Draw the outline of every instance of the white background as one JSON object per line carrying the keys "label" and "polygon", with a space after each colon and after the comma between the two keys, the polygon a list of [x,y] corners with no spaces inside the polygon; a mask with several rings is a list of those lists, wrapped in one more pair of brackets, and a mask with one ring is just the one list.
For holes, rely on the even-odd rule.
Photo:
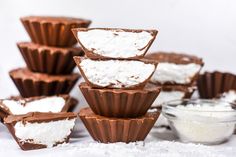
{"label": "white background", "polygon": [[[152,51],[159,50],[182,52],[194,54],[204,58],[205,64],[204,70],[215,70],[228,71],[236,73],[236,0],[36,0],[0,0],[0,89],[0,97],[4,97],[18,93],[14,85],[8,76],[8,71],[14,67],[24,66],[23,60],[16,46],[16,42],[30,40],[19,20],[20,16],[33,15],[61,15],[87,18],[93,21],[92,27],[115,27],[138,28],[154,28],[160,30],[155,42],[151,48]],[[73,90],[73,95],[77,95],[78,89]]]}

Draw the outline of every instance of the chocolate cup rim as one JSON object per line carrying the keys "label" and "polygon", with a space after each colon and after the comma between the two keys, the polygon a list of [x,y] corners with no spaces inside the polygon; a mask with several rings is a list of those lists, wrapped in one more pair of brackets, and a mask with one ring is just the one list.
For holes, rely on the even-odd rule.
{"label": "chocolate cup rim", "polygon": [[[147,56],[144,57],[150,59],[155,60],[161,63],[173,63],[179,65],[177,64],[182,65],[183,65],[192,63],[200,65],[203,67],[205,63],[204,63],[203,59],[194,55],[190,55],[185,53],[167,52],[161,51],[157,51],[149,53]],[[170,56],[173,54],[176,55],[185,56],[183,57],[189,58],[192,60],[188,62],[186,60],[186,63],[180,63],[169,61],[161,61],[157,59],[156,60],[154,55],[156,54],[166,54]],[[194,59],[197,61],[192,61]]]}
{"label": "chocolate cup rim", "polygon": [[[149,49],[156,38],[158,31],[154,29],[149,29],[151,30],[145,29],[131,29],[113,28],[73,28],[71,30],[74,36],[87,56],[90,58],[98,58],[103,59],[101,58],[107,59],[105,58],[114,59],[118,59],[116,58],[123,59],[136,59],[143,58]],[[98,54],[97,54],[92,51],[87,49],[82,43],[78,37],[77,34],[78,31],[83,31],[85,32],[91,30],[95,30],[93,29],[106,30],[123,30],[129,32],[136,32],[136,33],[144,31],[151,33],[151,34],[153,38],[149,41],[145,47],[146,49],[143,54],[131,57],[111,57]]]}
{"label": "chocolate cup rim", "polygon": [[236,77],[236,74],[231,72],[225,71],[213,70],[215,71],[205,71],[202,73],[200,73],[200,75],[204,75],[208,73],[211,74],[217,73],[222,74],[228,74]]}
{"label": "chocolate cup rim", "polygon": [[[70,51],[76,52],[77,51],[81,51],[83,54],[83,51],[81,47],[59,47],[51,46],[43,45],[31,42],[23,41],[21,42],[17,42],[16,44],[18,48],[21,48],[26,47],[28,49],[33,50],[37,50],[39,52],[46,51],[44,50],[49,50],[51,54],[52,53],[63,53],[61,54],[68,53]],[[34,45],[34,47],[31,47],[31,45]]]}
{"label": "chocolate cup rim", "polygon": [[[138,117],[125,118],[113,117],[108,117],[95,114],[90,107],[86,107],[82,108],[79,112],[78,115],[80,118],[83,117],[87,119],[95,119],[100,121],[104,120],[111,121],[122,121],[122,122],[126,121],[135,120],[133,121],[144,119],[154,119],[159,117],[161,113],[160,110],[156,110],[155,112],[150,112],[152,113],[147,112],[145,115]],[[87,110],[85,109],[90,109],[93,113],[93,115],[92,116],[88,115],[90,116],[80,113],[84,110]],[[150,115],[147,114],[149,113]]]}
{"label": "chocolate cup rim", "polygon": [[27,68],[15,68],[17,69],[13,69],[9,71],[9,74],[12,79],[30,80],[34,81],[35,82],[47,82],[45,83],[54,82],[63,82],[67,80],[71,81],[78,80],[80,78],[80,74],[78,73],[74,73],[62,75],[50,75],[43,73],[36,72],[32,72],[30,73],[35,73],[39,74],[48,75],[49,77],[58,76],[58,77],[62,76],[66,76],[68,77],[64,77],[63,80],[58,80],[56,79],[52,80],[48,80],[46,81],[42,79],[28,78],[16,77],[12,74],[16,71],[20,69],[29,69]]}
{"label": "chocolate cup rim", "polygon": [[[53,23],[58,24],[56,23],[62,24],[66,24],[64,25],[69,24],[78,23],[80,24],[85,23],[89,26],[92,22],[91,20],[82,18],[71,17],[63,16],[38,16],[30,15],[32,16],[28,16],[20,17],[20,21],[38,22],[41,23]],[[64,19],[59,21],[54,20],[50,20],[53,19],[59,19],[62,18]],[[46,18],[44,19],[38,19],[40,18]],[[70,20],[67,19],[72,19]],[[50,19],[48,19],[49,17]]]}
{"label": "chocolate cup rim", "polygon": [[111,60],[107,58],[98,59],[100,58],[94,59],[93,57],[93,59],[85,57],[77,56],[75,56],[73,57],[76,64],[80,71],[80,72],[84,79],[86,83],[88,83],[91,87],[98,88],[102,88],[119,89],[142,89],[147,83],[150,79],[154,73],[156,69],[157,65],[158,67],[158,62],[156,62],[145,59],[141,58],[143,59],[114,59],[112,60],[129,61],[139,61],[143,62],[147,64],[154,64],[155,67],[152,73],[147,79],[140,83],[139,84],[128,87],[124,87],[118,88],[111,87],[111,85],[104,87],[97,85],[89,81],[83,70],[80,66],[80,64],[82,60],[83,59],[100,60]]}
{"label": "chocolate cup rim", "polygon": [[121,94],[125,93],[123,94],[130,94],[141,93],[146,94],[150,92],[160,92],[162,89],[163,88],[158,86],[152,87],[146,87],[142,89],[124,89],[120,88],[122,89],[117,88],[119,89],[105,88],[92,88],[89,84],[85,82],[81,82],[78,86],[80,87],[78,88],[86,88],[90,90],[97,91],[99,91],[101,93],[108,93]]}
{"label": "chocolate cup rim", "polygon": [[[47,123],[51,122],[56,121],[67,119],[75,119],[73,118],[77,119],[78,115],[76,113],[72,112],[60,112],[56,113],[48,112],[42,113],[44,112],[29,112],[29,113],[18,115],[9,115],[8,117],[4,118],[4,124],[11,124],[15,125],[15,123],[20,121],[24,122],[35,123]],[[34,119],[29,120],[26,118],[32,118],[34,114],[42,114],[40,115]],[[47,115],[55,115],[58,117],[51,117],[47,119],[45,118],[44,114]],[[7,119],[11,117],[14,117],[18,119],[9,120]],[[58,116],[56,115],[61,115],[63,114],[67,114],[67,116]]]}

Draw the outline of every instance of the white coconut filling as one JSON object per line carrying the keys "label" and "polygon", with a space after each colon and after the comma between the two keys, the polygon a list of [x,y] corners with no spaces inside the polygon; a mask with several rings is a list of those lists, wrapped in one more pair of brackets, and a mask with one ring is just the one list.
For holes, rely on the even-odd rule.
{"label": "white coconut filling", "polygon": [[23,124],[22,121],[16,123],[14,127],[15,131],[15,135],[20,141],[21,142],[26,142],[36,144],[40,144],[48,146],[46,147],[51,147],[57,143],[62,142],[66,141],[65,140],[70,134],[75,124],[75,118],[73,119],[68,119],[55,121],[39,123],[29,123]]}
{"label": "white coconut filling", "polygon": [[153,38],[153,37],[150,32],[145,31],[139,32],[127,32],[119,30],[119,31],[114,30],[110,30],[92,29],[94,30],[82,31],[77,33],[77,35],[82,45],[87,49],[97,54],[108,57],[121,58],[125,58],[138,56],[143,54],[146,50],[149,43]]}
{"label": "white coconut filling", "polygon": [[29,102],[28,102],[24,105],[22,105],[26,102],[22,101],[8,100],[4,100],[3,103],[10,111],[11,113],[15,115],[24,114],[31,112],[54,112],[52,113],[61,112],[65,104],[65,100],[61,97],[58,97],[54,96],[56,97],[52,97],[44,98],[40,99]]}
{"label": "white coconut filling", "polygon": [[86,59],[85,59],[81,61],[80,66],[89,81],[90,82],[94,84],[102,87],[106,87],[108,86],[114,88],[118,88],[134,86],[144,82],[145,81],[151,76],[155,69],[155,65],[153,64],[148,64],[140,61],[110,60],[101,61]]}
{"label": "white coconut filling", "polygon": [[235,102],[236,100],[236,91],[232,90],[229,91],[222,94],[220,99],[223,101],[231,102]]}
{"label": "white coconut filling", "polygon": [[183,98],[184,98],[185,94],[185,92],[179,91],[161,91],[157,98],[155,100],[153,104],[151,105],[154,106],[160,106],[165,102],[171,101],[174,100],[179,100]]}
{"label": "white coconut filling", "polygon": [[163,84],[167,82],[174,83],[182,84],[186,84],[191,83],[192,77],[200,71],[201,67],[201,65],[192,63],[188,64],[183,64],[165,63],[159,63],[157,68],[151,79],[151,81],[155,83],[159,83]]}

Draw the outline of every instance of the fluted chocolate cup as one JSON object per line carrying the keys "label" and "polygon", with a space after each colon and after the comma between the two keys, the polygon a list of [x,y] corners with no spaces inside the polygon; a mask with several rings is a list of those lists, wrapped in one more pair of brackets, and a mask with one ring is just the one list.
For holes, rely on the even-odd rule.
{"label": "fluted chocolate cup", "polygon": [[111,117],[129,118],[143,116],[141,115],[147,114],[146,113],[160,92],[161,88],[156,86],[144,88],[144,89],[125,90],[119,89],[102,89],[94,88],[90,87],[87,83],[84,82],[79,85],[79,87],[89,105],[94,113],[102,116]]}
{"label": "fluted chocolate cup", "polygon": [[202,98],[214,98],[218,96],[220,94],[230,90],[231,89],[232,89],[236,90],[236,75],[231,73],[216,71],[212,72],[206,72],[198,76],[197,84],[199,95]]}
{"label": "fluted chocolate cup", "polygon": [[76,73],[74,73],[67,75],[51,75],[40,73],[36,73],[32,72],[26,68],[19,68],[11,71],[9,73],[10,76],[20,93],[22,97],[44,96],[48,96],[62,94],[68,94],[71,90],[77,81],[79,79],[80,75]]}
{"label": "fluted chocolate cup", "polygon": [[23,17],[20,19],[25,28],[29,35],[32,41],[32,42],[40,44],[49,46],[64,47],[69,47],[75,45],[77,42],[75,38],[74,39],[73,34],[71,31],[72,28],[86,28],[90,25],[91,21],[89,20],[82,19],[78,18],[64,17],[41,16],[40,16],[26,16],[28,17]]}
{"label": "fluted chocolate cup", "polygon": [[90,134],[94,140],[103,143],[125,142],[126,143],[139,141],[143,141],[146,137],[150,131],[159,116],[159,111],[149,112],[143,116],[136,118],[110,118],[94,114],[90,108],[84,108],[79,112],[79,116]]}
{"label": "fluted chocolate cup", "polygon": [[45,46],[37,44],[35,44],[31,42],[19,42],[21,43],[17,43],[17,45],[29,69],[34,72],[38,72],[50,74],[68,74],[72,72],[76,64],[75,64],[73,60],[73,56],[83,56],[83,52],[81,48],[77,47],[73,48],[61,48]]}

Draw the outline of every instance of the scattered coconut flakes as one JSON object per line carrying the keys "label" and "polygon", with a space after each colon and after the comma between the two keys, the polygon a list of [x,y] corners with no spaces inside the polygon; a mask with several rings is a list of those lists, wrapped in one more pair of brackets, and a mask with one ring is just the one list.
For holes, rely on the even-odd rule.
{"label": "scattered coconut flakes", "polygon": [[[207,146],[199,144],[186,144],[177,142],[167,141],[161,141],[157,142],[151,141],[153,142],[137,142],[128,144],[122,143],[105,144],[94,142],[86,142],[62,145],[60,147],[62,151],[71,155],[75,154],[79,154],[80,156],[93,157],[97,156],[102,157],[119,157],[123,156],[128,157],[152,157],[156,156],[161,157],[200,157],[198,156],[207,157],[231,157],[235,156],[236,150],[231,147],[226,147],[220,148],[216,146]],[[51,149],[56,149],[55,147]]]}

